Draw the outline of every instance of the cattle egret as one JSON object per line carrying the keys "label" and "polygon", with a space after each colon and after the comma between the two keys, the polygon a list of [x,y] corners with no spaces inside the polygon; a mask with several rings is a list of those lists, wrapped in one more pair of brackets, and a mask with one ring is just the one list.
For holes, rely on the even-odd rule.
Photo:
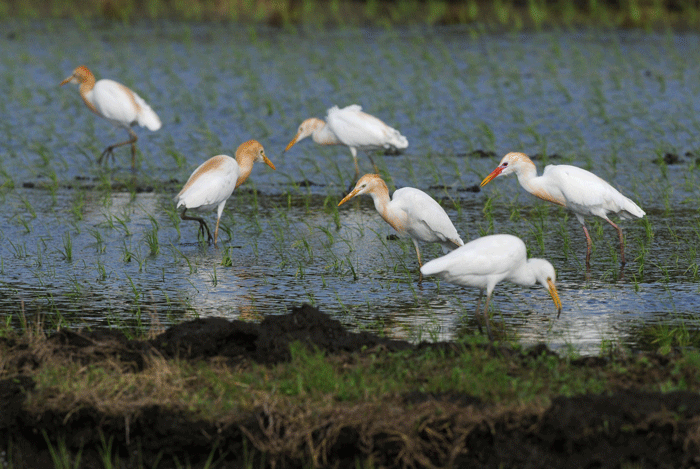
{"label": "cattle egret", "polygon": [[[378,174],[366,174],[360,178],[353,190],[341,200],[338,206],[361,194],[367,194],[372,197],[376,209],[384,220],[390,225],[401,235],[407,235],[412,239],[420,267],[422,264],[418,242],[440,243],[444,251],[448,252],[464,244],[445,211],[436,201],[423,191],[409,187],[402,188],[395,191],[391,200],[388,187]],[[421,275],[419,281],[423,281]]]}
{"label": "cattle egret", "polygon": [[481,290],[475,313],[478,320],[481,301],[484,291],[486,292],[486,301],[483,312],[489,338],[492,339],[488,316],[489,301],[496,284],[504,280],[523,286],[532,286],[538,283],[547,289],[552,298],[557,309],[557,319],[560,315],[562,306],[555,285],[556,278],[554,268],[547,260],[534,258],[528,259],[524,242],[515,236],[504,234],[497,234],[476,239],[439,258],[427,262],[421,269],[422,274],[428,276],[436,276],[447,282],[462,286],[479,288]]}
{"label": "cattle egret", "polygon": [[155,131],[161,128],[161,122],[158,116],[140,96],[127,87],[117,82],[107,79],[102,79],[96,82],[93,74],[86,66],[78,66],[72,74],[60,83],[61,86],[67,83],[79,84],[79,93],[85,103],[90,110],[109,121],[116,127],[125,129],[130,134],[130,140],[108,146],[99,157],[98,162],[102,162],[103,158],[108,155],[113,156],[113,149],[123,145],[131,144],[132,162],[132,170],[136,165],[136,143],[138,139],[131,126],[137,124],[150,130]]}
{"label": "cattle egret", "polygon": [[[323,145],[345,145],[349,148],[353,157],[356,172],[355,177],[359,178],[359,168],[357,156],[357,150],[369,151],[380,149],[400,150],[408,147],[408,141],[399,131],[389,126],[379,119],[362,111],[361,105],[351,105],[341,109],[336,106],[328,109],[326,121],[318,118],[310,118],[303,121],[298,130],[296,135],[285,148],[285,153],[297,142],[311,136],[315,143]],[[370,160],[374,163],[370,155]]]}
{"label": "cattle egret", "polygon": [[548,165],[541,176],[537,176],[537,170],[533,162],[524,153],[512,152],[504,156],[498,167],[481,182],[482,187],[496,177],[515,173],[521,186],[530,193],[541,199],[563,206],[571,210],[582,225],[587,243],[586,266],[589,270],[592,242],[583,217],[591,214],[605,220],[616,229],[619,235],[621,263],[624,267],[625,262],[623,234],[621,228],[608,218],[608,214],[612,213],[623,219],[642,218],[646,213],[637,205],[618,191],[605,181],[594,174],[578,167],[567,165]]}
{"label": "cattle egret", "polygon": [[274,170],[275,166],[267,157],[261,144],[253,139],[240,145],[236,151],[235,159],[225,155],[217,155],[202,163],[192,174],[180,192],[175,198],[177,208],[184,207],[180,217],[184,220],[194,220],[200,223],[199,229],[203,237],[206,228],[208,241],[212,241],[212,237],[205,221],[201,217],[186,216],[187,209],[195,209],[210,210],[216,207],[217,211],[217,221],[213,241],[216,246],[220,219],[227,200],[236,188],[250,176],[254,162],[264,162]]}

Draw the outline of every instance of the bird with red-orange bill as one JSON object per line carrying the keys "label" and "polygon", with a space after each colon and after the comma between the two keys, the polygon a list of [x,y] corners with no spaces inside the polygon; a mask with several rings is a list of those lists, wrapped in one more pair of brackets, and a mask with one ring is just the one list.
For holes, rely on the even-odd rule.
{"label": "bird with red-orange bill", "polygon": [[99,164],[108,155],[114,157],[113,151],[116,147],[131,144],[132,169],[136,169],[136,144],[138,137],[131,127],[137,125],[147,128],[152,131],[160,130],[162,124],[158,116],[145,101],[136,93],[124,85],[115,81],[107,79],[96,80],[92,72],[86,66],[79,66],[72,73],[60,83],[61,86],[67,83],[78,84],[80,95],[87,107],[96,114],[104,118],[115,126],[126,130],[129,134],[130,138],[126,141],[110,145],[104,150],[98,160]]}
{"label": "bird with red-orange bill", "polygon": [[528,192],[539,198],[564,207],[572,211],[583,227],[587,245],[586,258],[586,268],[590,271],[590,260],[592,241],[585,223],[585,216],[593,215],[603,219],[617,230],[619,237],[621,265],[625,266],[624,241],[622,229],[607,217],[610,213],[624,219],[642,218],[646,213],[635,203],[598,176],[584,169],[570,165],[549,165],[545,167],[542,175],[538,177],[536,166],[528,156],[519,152],[512,152],[505,155],[498,166],[481,183],[482,187],[497,177],[515,173],[521,186]]}
{"label": "bird with red-orange bill", "polygon": [[[420,268],[422,264],[419,242],[436,243],[442,246],[445,253],[464,244],[446,212],[438,202],[421,190],[410,187],[404,187],[396,190],[390,199],[388,188],[384,180],[377,174],[366,174],[357,181],[355,188],[340,201],[339,206],[359,195],[366,194],[372,197],[376,209],[380,216],[402,236],[410,237],[414,245]],[[418,281],[422,281],[422,273]]]}
{"label": "bird with red-orange bill", "polygon": [[[256,140],[250,140],[240,145],[236,151],[234,159],[227,155],[218,155],[209,159],[196,168],[182,189],[175,198],[176,208],[185,207],[181,214],[181,219],[199,221],[199,230],[203,238],[206,229],[207,240],[216,246],[220,219],[227,201],[237,187],[247,180],[251,173],[254,163],[263,162],[274,170],[276,169],[273,163],[266,156],[263,146]],[[210,210],[215,208],[217,212],[217,219],[215,231],[213,238],[206,223],[203,218],[186,215],[188,209]]]}

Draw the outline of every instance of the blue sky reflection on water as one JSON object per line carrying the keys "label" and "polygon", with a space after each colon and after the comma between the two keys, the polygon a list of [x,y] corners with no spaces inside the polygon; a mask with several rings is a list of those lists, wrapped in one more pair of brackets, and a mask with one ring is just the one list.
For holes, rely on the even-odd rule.
{"label": "blue sky reflection on water", "polygon": [[[321,147],[305,141],[282,153],[301,121],[310,116],[324,117],[327,107],[357,103],[406,135],[411,145],[403,154],[373,156],[391,189],[413,185],[440,200],[466,241],[490,232],[509,232],[524,238],[532,256],[548,258],[557,268],[564,311],[558,321],[546,291],[500,284],[492,302],[495,319],[523,341],[596,350],[602,341],[617,340],[635,346],[642,325],[683,319],[693,329],[697,301],[698,199],[697,137],[700,111],[700,35],[586,31],[470,35],[465,29],[344,30],[300,33],[219,25],[155,24],[101,27],[78,33],[68,21],[45,24],[6,24],[17,34],[0,38],[0,76],[6,92],[0,103],[5,118],[0,125],[0,177],[4,209],[0,217],[1,301],[5,315],[41,311],[75,324],[137,325],[155,320],[165,325],[198,315],[258,319],[264,314],[281,314],[291,306],[310,301],[349,326],[383,332],[394,337],[450,339],[476,329],[473,313],[478,292],[427,280],[419,287],[412,243],[386,239],[393,231],[377,215],[368,196],[335,209],[353,181],[352,157],[345,147]],[[519,187],[514,177],[496,180],[477,193],[468,191],[495,167],[503,154],[517,149],[534,156],[540,172],[545,162],[581,165],[612,183],[646,210],[648,223],[624,221],[629,262],[620,281],[614,231],[602,221],[589,220],[594,241],[591,276],[587,280],[582,266],[585,243],[580,225],[571,214],[533,199]],[[218,153],[233,154],[238,144],[252,137],[260,141],[278,171],[259,166],[227,203],[219,247],[196,244],[196,223],[180,222],[171,200],[197,164]],[[82,103],[75,86],[57,86],[80,63],[89,66],[98,78],[113,78],[133,88],[158,112],[164,125],[157,133],[138,128],[140,171],[130,174],[128,150],[118,151],[115,166],[101,169],[94,161],[106,145],[124,139],[126,134],[91,114]],[[668,152],[680,155],[680,163],[671,166],[653,162]],[[422,248],[426,260],[441,254],[436,246]],[[361,171],[373,171],[368,158],[360,153]],[[476,150],[493,151],[496,157],[476,157]]]}

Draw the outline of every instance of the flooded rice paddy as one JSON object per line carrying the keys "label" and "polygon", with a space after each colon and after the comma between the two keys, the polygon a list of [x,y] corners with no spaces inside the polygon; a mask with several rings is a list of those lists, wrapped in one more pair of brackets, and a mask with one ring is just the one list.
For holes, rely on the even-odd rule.
{"label": "flooded rice paddy", "polygon": [[[457,28],[342,29],[322,32],[256,28],[239,25],[150,23],[131,26],[50,22],[5,24],[0,41],[1,120],[0,125],[0,309],[3,321],[17,325],[40,314],[45,327],[108,325],[132,330],[159,327],[196,317],[218,316],[253,320],[311,302],[350,327],[413,340],[444,340],[474,333],[477,292],[427,279],[419,286],[415,253],[410,240],[388,239],[394,231],[378,216],[369,196],[335,207],[354,182],[354,167],[347,147],[321,147],[307,140],[282,153],[304,118],[325,116],[326,108],[356,103],[402,132],[411,144],[401,155],[372,155],[391,190],[405,186],[419,187],[441,202],[465,241],[490,233],[513,233],[525,240],[531,256],[548,258],[558,271],[557,283],[564,309],[559,320],[546,290],[500,283],[492,300],[493,323],[519,341],[594,352],[609,344],[650,347],[648,329],[697,329],[699,225],[700,35],[604,30],[490,34]],[[524,193],[514,176],[497,179],[479,191],[478,184],[509,150],[533,155],[540,172],[546,163],[579,165],[598,174],[643,207],[646,219],[620,222],[626,236],[627,267],[619,271],[617,233],[602,220],[588,220],[593,241],[592,270],[585,275],[585,237],[574,215]],[[277,170],[256,164],[249,180],[235,191],[224,212],[217,248],[197,241],[197,222],[180,221],[172,200],[196,166],[216,153],[233,155],[240,142],[259,139]],[[157,133],[137,127],[139,169],[132,173],[128,147],[117,148],[115,162],[101,168],[95,161],[105,147],[128,137],[86,109],[75,86],[57,86],[78,64],[89,66],[98,78],[116,79],[140,93],[159,115],[164,125]],[[438,246],[423,245],[424,260],[442,255]],[[373,172],[369,157],[359,154],[361,172]],[[213,228],[215,212],[203,214]]]}

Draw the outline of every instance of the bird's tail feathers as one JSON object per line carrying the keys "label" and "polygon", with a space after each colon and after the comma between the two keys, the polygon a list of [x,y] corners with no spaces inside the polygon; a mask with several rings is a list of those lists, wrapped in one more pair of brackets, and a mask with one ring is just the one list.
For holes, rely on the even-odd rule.
{"label": "bird's tail feathers", "polygon": [[639,206],[629,199],[627,199],[627,203],[624,206],[622,210],[618,215],[624,219],[641,218],[646,215],[645,211],[639,207]]}
{"label": "bird's tail feathers", "polygon": [[137,121],[140,126],[145,127],[152,131],[155,131],[160,129],[162,125],[161,121],[156,113],[147,105],[146,106],[142,106],[142,108]]}
{"label": "bird's tail feathers", "polygon": [[137,118],[137,122],[139,126],[148,128],[149,130],[154,131],[159,130],[162,125],[161,121],[157,114],[152,109],[145,100],[135,93],[133,93],[133,99],[137,102],[139,110]]}
{"label": "bird's tail feathers", "polygon": [[407,148],[409,144],[407,138],[401,134],[398,130],[392,128],[391,139],[389,143],[393,148],[399,149],[403,149]]}

